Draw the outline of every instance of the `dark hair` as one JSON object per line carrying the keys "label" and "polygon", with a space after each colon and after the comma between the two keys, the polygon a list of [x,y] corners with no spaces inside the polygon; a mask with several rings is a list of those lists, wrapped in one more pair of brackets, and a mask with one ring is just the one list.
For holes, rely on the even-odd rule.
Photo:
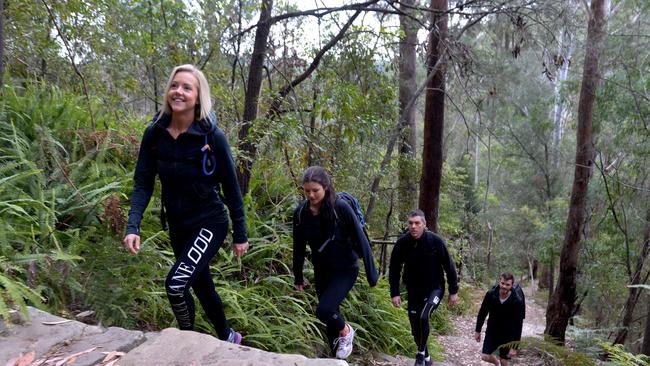
{"label": "dark hair", "polygon": [[407,218],[410,218],[418,216],[422,218],[423,222],[426,223],[426,219],[425,215],[423,211],[419,209],[414,209],[407,214]]}
{"label": "dark hair", "polygon": [[336,198],[336,191],[332,182],[331,178],[324,168],[317,166],[311,166],[304,171],[302,177],[302,184],[313,182],[321,185],[326,192],[321,205],[321,215],[329,221],[333,222],[335,217],[334,210]]}
{"label": "dark hair", "polygon": [[499,278],[505,280],[505,281],[509,281],[509,280],[513,282],[514,284],[514,276],[513,274],[508,272],[503,272],[505,273],[500,274]]}

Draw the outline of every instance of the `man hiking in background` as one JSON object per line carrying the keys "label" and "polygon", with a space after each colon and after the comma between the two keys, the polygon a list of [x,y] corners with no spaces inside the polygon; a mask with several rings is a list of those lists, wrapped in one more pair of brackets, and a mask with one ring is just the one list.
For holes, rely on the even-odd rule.
{"label": "man hiking in background", "polygon": [[415,366],[431,366],[433,362],[428,352],[427,343],[430,330],[429,319],[431,312],[437,308],[443,298],[445,287],[443,270],[446,274],[450,295],[448,300],[451,307],[458,302],[458,287],[457,274],[454,263],[449,254],[444,241],[439,235],[427,230],[424,213],[420,210],[413,210],[408,215],[408,231],[398,239],[391,254],[389,270],[389,276],[391,300],[395,307],[401,307],[400,286],[400,278],[404,266],[404,281],[406,285],[408,300],[408,313],[412,331],[418,350],[416,357]]}
{"label": "man hiking in background", "polygon": [[[518,284],[514,285],[514,277],[511,273],[505,272],[500,275],[499,283],[486,293],[478,313],[475,331],[475,338],[478,343],[481,339],[481,331],[485,318],[489,315],[486,332],[481,355],[481,360],[497,365],[508,366],[510,358],[516,356],[516,349],[508,347],[499,347],[509,342],[520,341],[525,313],[525,300],[523,292]],[[498,349],[499,357],[492,354]]]}

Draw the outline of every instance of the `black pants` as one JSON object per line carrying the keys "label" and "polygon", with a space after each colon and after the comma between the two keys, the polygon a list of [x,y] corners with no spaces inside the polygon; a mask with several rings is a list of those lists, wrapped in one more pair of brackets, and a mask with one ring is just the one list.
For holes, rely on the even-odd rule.
{"label": "black pants", "polygon": [[347,269],[326,271],[320,270],[315,270],[315,285],[319,301],[316,311],[317,318],[326,325],[326,332],[330,349],[334,352],[333,341],[339,337],[340,332],[345,328],[345,321],[339,311],[340,305],[352,288],[357,278],[359,271],[357,267]]}
{"label": "black pants", "polygon": [[429,356],[427,344],[428,338],[430,331],[429,319],[431,312],[437,308],[441,302],[444,294],[444,289],[435,289],[429,293],[418,291],[409,291],[408,308],[409,319],[411,326],[411,330],[419,352],[425,352],[425,358]]}
{"label": "black pants", "polygon": [[190,286],[199,300],[208,318],[213,325],[220,339],[226,340],[231,332],[224,313],[223,304],[215,289],[209,266],[211,259],[216,255],[226,236],[228,226],[227,222],[218,224],[209,224],[199,228],[190,230],[178,229],[170,229],[170,238],[176,261],[170,270],[166,279],[165,286],[166,292],[173,311],[181,330],[190,330],[194,329],[195,311],[195,303],[189,290]]}

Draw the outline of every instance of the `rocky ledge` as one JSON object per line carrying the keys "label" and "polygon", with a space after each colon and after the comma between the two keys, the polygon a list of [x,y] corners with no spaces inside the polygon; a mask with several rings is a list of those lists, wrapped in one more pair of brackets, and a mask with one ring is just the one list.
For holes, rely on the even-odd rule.
{"label": "rocky ledge", "polygon": [[277,354],[245,346],[231,344],[205,334],[169,328],[158,332],[145,333],[116,327],[105,328],[55,316],[34,308],[28,308],[30,320],[24,320],[17,313],[12,314],[12,321],[8,324],[0,320],[0,365],[15,366],[62,366],[69,365],[80,366],[93,365],[116,366],[176,365],[191,366],[348,366],[348,362],[331,359],[310,359],[301,355]]}

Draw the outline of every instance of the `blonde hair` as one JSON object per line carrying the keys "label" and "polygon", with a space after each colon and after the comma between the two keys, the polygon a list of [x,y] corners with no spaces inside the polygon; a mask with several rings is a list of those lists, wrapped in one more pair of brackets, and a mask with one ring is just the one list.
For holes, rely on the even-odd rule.
{"label": "blonde hair", "polygon": [[172,71],[167,83],[163,97],[163,107],[162,112],[157,119],[160,119],[163,114],[170,115],[172,111],[167,98],[167,95],[171,87],[175,75],[180,72],[190,72],[197,78],[198,84],[198,104],[195,113],[195,118],[198,120],[207,119],[210,113],[212,106],[210,95],[210,89],[206,78],[202,71],[201,71],[195,66],[191,64],[186,64],[175,67]]}

